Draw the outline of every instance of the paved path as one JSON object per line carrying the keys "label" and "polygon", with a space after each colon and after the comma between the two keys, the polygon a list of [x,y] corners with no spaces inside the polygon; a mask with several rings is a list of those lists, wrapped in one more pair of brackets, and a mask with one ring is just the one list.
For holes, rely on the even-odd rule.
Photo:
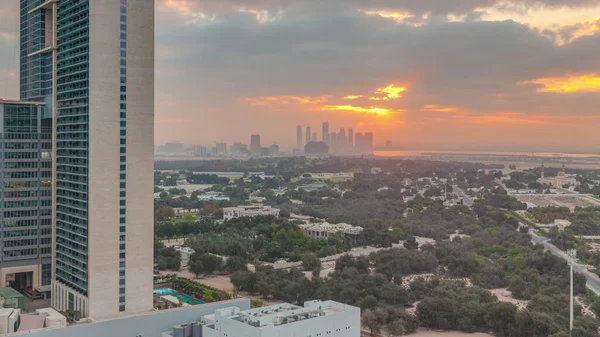
{"label": "paved path", "polygon": [[458,196],[463,198],[463,203],[468,206],[472,206],[474,204],[474,200],[462,189],[457,186],[458,185],[453,185],[453,191],[456,192]]}
{"label": "paved path", "polygon": [[[600,279],[597,275],[593,273],[588,271],[589,266],[585,265],[578,264],[574,264],[574,270],[578,273],[583,274],[587,280],[586,284],[589,289],[600,295]],[[545,250],[549,251],[554,255],[562,258],[566,261],[568,261],[568,257],[566,253],[558,248],[554,245],[550,243],[550,239],[543,237],[539,236],[532,231],[529,232],[531,237],[534,244],[540,244],[544,246]]]}

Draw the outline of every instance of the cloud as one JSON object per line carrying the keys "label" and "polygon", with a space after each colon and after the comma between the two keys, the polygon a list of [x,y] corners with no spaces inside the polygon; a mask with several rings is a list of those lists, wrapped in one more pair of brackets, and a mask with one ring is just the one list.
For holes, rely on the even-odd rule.
{"label": "cloud", "polygon": [[337,111],[356,112],[360,113],[371,114],[379,116],[388,116],[394,113],[401,112],[404,110],[391,110],[386,108],[376,107],[365,107],[350,105],[326,105],[321,108],[321,110],[328,111]]}
{"label": "cloud", "polygon": [[600,75],[592,74],[586,74],[582,75],[569,75],[562,77],[546,78],[542,78],[524,82],[521,84],[532,84],[537,85],[537,92],[554,93],[566,93],[589,92],[600,92]]}
{"label": "cloud", "polygon": [[318,97],[314,97],[302,96],[304,97],[296,96],[279,96],[275,97],[250,97],[245,99],[249,104],[256,105],[281,104],[287,105],[288,104],[317,104],[324,103],[328,101],[327,97],[323,96]]}

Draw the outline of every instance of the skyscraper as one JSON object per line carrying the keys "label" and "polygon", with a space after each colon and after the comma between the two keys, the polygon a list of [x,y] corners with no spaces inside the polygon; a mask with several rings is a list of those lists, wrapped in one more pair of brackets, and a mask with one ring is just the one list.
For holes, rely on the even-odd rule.
{"label": "skyscraper", "polygon": [[[54,59],[55,49],[55,27],[53,11],[54,6],[45,1],[20,0],[20,100],[33,101],[52,103]],[[41,5],[43,2],[45,6]]]}
{"label": "skyscraper", "polygon": [[354,132],[353,128],[349,128],[348,131],[347,143],[350,150],[352,150],[354,147]]}
{"label": "skyscraper", "polygon": [[318,133],[314,132],[312,134],[311,141],[316,142],[317,142],[318,139],[317,134]]}
{"label": "skyscraper", "polygon": [[373,132],[369,132],[365,134],[365,150],[368,152],[373,152],[374,138]]}
{"label": "skyscraper", "polygon": [[299,125],[297,127],[297,138],[296,142],[297,142],[296,148],[299,150],[301,150],[303,148],[302,133],[302,127],[303,126]]}
{"label": "skyscraper", "polygon": [[52,5],[37,7],[41,2],[20,0],[20,101],[0,101],[0,145],[2,158],[0,168],[0,272],[0,287],[11,285],[17,289],[50,285],[52,270],[52,101],[53,86],[54,28]]}
{"label": "skyscraper", "polygon": [[328,143],[329,143],[330,139],[329,134],[329,123],[327,122],[323,122],[322,127],[322,141]]}
{"label": "skyscraper", "polygon": [[311,141],[311,130],[310,126],[307,126],[306,129],[305,143],[307,143]]}
{"label": "skyscraper", "polygon": [[50,285],[52,270],[52,165],[51,157],[52,133],[52,120],[44,102],[0,101],[0,145],[2,158],[0,168],[0,229],[0,287],[12,286],[17,289],[33,288]]}
{"label": "skyscraper", "polygon": [[362,133],[356,133],[355,136],[354,142],[355,146],[354,148],[356,152],[362,152],[364,149],[364,137]]}
{"label": "skyscraper", "polygon": [[345,128],[340,128],[340,131],[337,138],[338,145],[340,150],[344,150],[344,149],[346,145],[346,133]]}
{"label": "skyscraper", "polygon": [[251,135],[250,153],[251,153],[252,156],[260,156],[261,154],[261,142],[260,135]]}
{"label": "skyscraper", "polygon": [[120,313],[138,313],[152,310],[153,270],[153,219],[152,208],[154,97],[154,0],[93,1],[89,0],[61,0],[57,2],[36,1],[42,10],[49,6],[56,10],[57,39],[55,109],[55,202],[54,206],[55,260],[52,289],[52,305],[59,310],[78,310],[85,317],[100,319],[116,316]]}

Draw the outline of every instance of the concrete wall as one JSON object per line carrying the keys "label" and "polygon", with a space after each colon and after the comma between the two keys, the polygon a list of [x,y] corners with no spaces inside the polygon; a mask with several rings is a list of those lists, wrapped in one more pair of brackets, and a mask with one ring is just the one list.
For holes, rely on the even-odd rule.
{"label": "concrete wall", "polygon": [[152,296],[153,286],[153,245],[154,227],[153,212],[154,124],[154,0],[129,0],[127,12],[127,161],[127,181],[126,192],[127,196],[126,241],[126,313],[135,313],[149,311],[153,308]]}
{"label": "concrete wall", "polygon": [[90,41],[89,82],[89,136],[88,219],[88,316],[99,319],[117,316],[119,312],[119,227],[120,133],[120,1],[95,1],[89,0]]}
{"label": "concrete wall", "polygon": [[52,329],[20,333],[12,336],[43,337],[105,337],[109,336],[113,337],[160,337],[162,332],[171,331],[174,325],[190,323],[199,320],[201,316],[212,314],[217,309],[235,306],[239,307],[243,310],[250,309],[250,301],[247,299],[241,299],[195,306],[135,315],[116,319],[85,324],[81,324],[61,329]]}

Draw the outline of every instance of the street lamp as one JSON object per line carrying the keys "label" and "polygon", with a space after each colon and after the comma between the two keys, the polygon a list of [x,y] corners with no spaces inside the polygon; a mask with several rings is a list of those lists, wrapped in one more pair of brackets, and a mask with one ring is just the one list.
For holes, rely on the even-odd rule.
{"label": "street lamp", "polygon": [[577,254],[577,251],[574,249],[568,249],[567,252],[568,258],[568,262],[570,266],[570,336],[572,336],[574,315],[574,308],[573,287],[573,266],[575,262]]}

